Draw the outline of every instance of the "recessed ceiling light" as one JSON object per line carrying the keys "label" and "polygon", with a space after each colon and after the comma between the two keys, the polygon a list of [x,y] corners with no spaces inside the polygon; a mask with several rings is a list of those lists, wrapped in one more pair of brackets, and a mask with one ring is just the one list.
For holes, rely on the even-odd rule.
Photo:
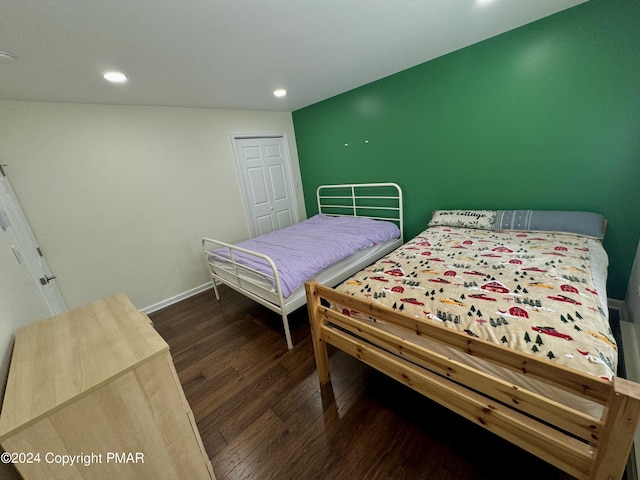
{"label": "recessed ceiling light", "polygon": [[4,51],[0,51],[0,63],[12,63],[16,58],[13,54]]}
{"label": "recessed ceiling light", "polygon": [[282,97],[286,96],[287,92],[285,89],[277,89],[272,93],[277,97]]}
{"label": "recessed ceiling light", "polygon": [[115,71],[104,72],[103,77],[108,81],[114,83],[123,83],[127,81],[127,77],[123,73]]}

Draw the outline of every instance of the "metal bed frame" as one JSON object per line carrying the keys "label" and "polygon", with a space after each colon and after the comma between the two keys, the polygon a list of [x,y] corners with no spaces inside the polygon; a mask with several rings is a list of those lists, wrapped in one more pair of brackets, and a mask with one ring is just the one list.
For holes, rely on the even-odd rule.
{"label": "metal bed frame", "polygon": [[[275,312],[281,315],[288,349],[294,348],[287,315],[307,303],[303,284],[286,298],[283,296],[279,273],[275,264],[269,256],[225,242],[205,237],[202,241],[202,247],[213,284],[216,299],[221,300],[217,284],[224,284]],[[351,257],[339,262],[316,276],[317,281],[325,285],[334,286],[393,250],[403,243],[403,201],[401,187],[394,183],[365,183],[353,184],[321,185],[316,190],[318,212],[326,215],[364,217],[379,220],[391,221],[397,224],[400,230],[400,238],[371,248],[376,254],[363,257],[354,263]],[[271,268],[271,272],[266,274],[237,262],[235,256],[239,252],[264,260]]]}

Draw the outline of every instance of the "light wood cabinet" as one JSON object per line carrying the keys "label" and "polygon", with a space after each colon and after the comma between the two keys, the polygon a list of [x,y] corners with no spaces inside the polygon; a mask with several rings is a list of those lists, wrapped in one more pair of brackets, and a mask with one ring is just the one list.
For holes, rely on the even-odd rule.
{"label": "light wood cabinet", "polygon": [[215,478],[192,414],[181,387],[166,343],[154,329],[148,317],[137,310],[124,294],[119,293],[18,330],[0,420],[0,444],[7,455],[13,455],[14,466],[25,479],[178,479],[190,480]]}

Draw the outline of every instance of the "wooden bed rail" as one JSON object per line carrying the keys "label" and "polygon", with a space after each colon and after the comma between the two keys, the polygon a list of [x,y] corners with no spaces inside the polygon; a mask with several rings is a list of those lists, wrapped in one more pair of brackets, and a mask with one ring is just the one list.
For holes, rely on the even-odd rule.
{"label": "wooden bed rail", "polygon": [[[386,307],[344,294],[311,281],[305,284],[314,351],[320,382],[326,385],[330,380],[327,345],[332,345],[481,426],[530,452],[579,479],[602,480],[622,478],[640,416],[640,385],[618,377],[609,382],[475,338],[432,322],[426,322]],[[602,415],[592,416],[491,375],[441,354],[432,351],[411,339],[422,336],[521,374],[558,389],[566,391],[601,406]],[[352,310],[356,310],[377,320],[379,324],[364,322],[329,308],[322,300]],[[383,327],[386,323],[400,328],[392,331]]]}

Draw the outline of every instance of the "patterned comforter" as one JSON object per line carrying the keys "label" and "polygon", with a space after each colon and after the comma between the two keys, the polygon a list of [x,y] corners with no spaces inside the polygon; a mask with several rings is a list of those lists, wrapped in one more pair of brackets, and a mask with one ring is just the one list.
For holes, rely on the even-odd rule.
{"label": "patterned comforter", "polygon": [[[510,347],[609,380],[616,374],[617,348],[608,321],[608,313],[602,310],[591,274],[589,240],[584,236],[530,232],[509,232],[432,226],[404,245],[340,285],[337,290],[368,298],[409,315],[430,319],[472,336]],[[345,311],[357,317],[358,312]]]}

